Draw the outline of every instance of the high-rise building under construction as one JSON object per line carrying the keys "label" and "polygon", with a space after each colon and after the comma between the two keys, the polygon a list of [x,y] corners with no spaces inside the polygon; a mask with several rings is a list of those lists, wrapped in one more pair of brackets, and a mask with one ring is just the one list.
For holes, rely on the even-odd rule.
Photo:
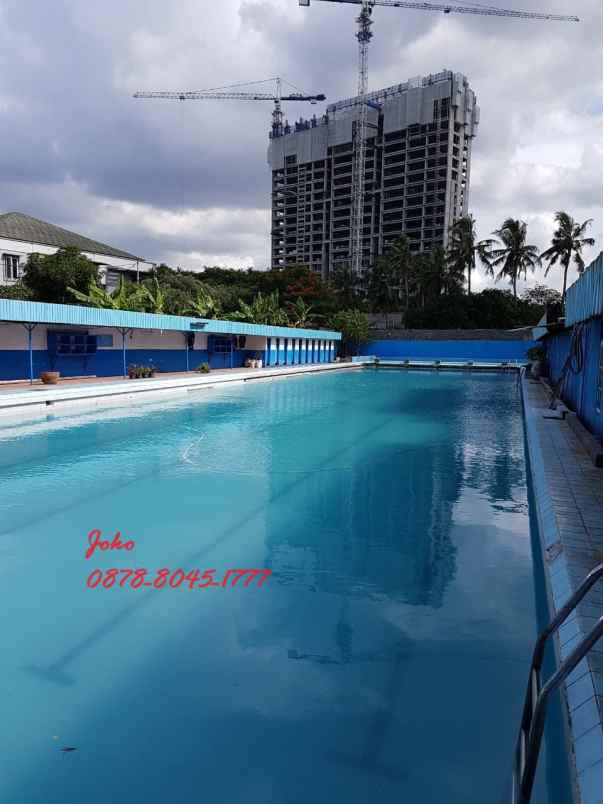
{"label": "high-rise building under construction", "polygon": [[[449,228],[457,217],[467,214],[470,170],[471,144],[480,118],[475,96],[464,75],[445,71],[367,94],[366,101],[369,107],[366,147],[362,267],[366,271],[402,233],[408,237],[413,251],[428,251],[447,244]],[[354,151],[357,141],[358,97],[328,105],[326,115],[272,130],[267,158],[272,171],[272,267],[276,269],[303,263],[327,278],[339,265],[350,265]]]}

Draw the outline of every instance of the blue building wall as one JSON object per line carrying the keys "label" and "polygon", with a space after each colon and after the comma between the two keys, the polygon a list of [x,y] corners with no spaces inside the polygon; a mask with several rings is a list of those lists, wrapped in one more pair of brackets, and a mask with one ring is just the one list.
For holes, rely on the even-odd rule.
{"label": "blue building wall", "polygon": [[[51,361],[47,350],[37,350],[33,349],[33,373],[36,378],[42,371],[57,370],[64,377],[92,375],[101,376],[119,376],[123,374],[123,358],[122,351],[118,349],[97,350],[96,354],[85,357],[76,356],[57,356]],[[185,350],[163,349],[150,349],[126,349],[126,364],[136,364],[153,365],[160,371],[167,372],[187,371],[187,356]],[[29,377],[29,355],[27,350],[0,350],[0,380],[22,379]],[[212,369],[231,368],[230,354],[209,353],[203,349],[188,350],[189,370],[195,370],[201,363],[208,362]],[[242,367],[248,357],[255,357],[258,350],[233,350],[232,367]]]}
{"label": "blue building wall", "polygon": [[530,347],[535,345],[535,341],[461,340],[374,340],[361,345],[360,355],[373,355],[383,358],[399,359],[467,361],[471,360],[488,362],[507,361],[525,361],[527,357],[527,351]]}
{"label": "blue building wall", "polygon": [[[562,394],[563,399],[569,407],[575,411],[588,429],[599,437],[603,437],[603,412],[597,412],[597,396],[599,384],[603,379],[599,377],[599,367],[601,343],[603,338],[603,316],[586,321],[583,330],[584,365],[580,373],[568,370]],[[561,332],[547,337],[543,340],[546,347],[552,383],[556,383],[560,377],[570,349],[572,329]]]}

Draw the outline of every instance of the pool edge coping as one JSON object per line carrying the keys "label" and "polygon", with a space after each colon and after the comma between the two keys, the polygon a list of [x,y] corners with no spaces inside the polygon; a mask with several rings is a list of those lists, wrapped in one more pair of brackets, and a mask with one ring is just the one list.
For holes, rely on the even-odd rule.
{"label": "pool edge coping", "polygon": [[32,390],[23,390],[13,394],[7,393],[0,395],[0,417],[4,414],[18,414],[20,410],[29,415],[39,409],[44,411],[50,406],[72,403],[83,403],[104,398],[129,398],[147,394],[163,394],[167,391],[184,393],[196,389],[211,388],[221,384],[252,382],[301,375],[364,368],[362,363],[343,362],[339,363],[307,364],[273,367],[212,376],[211,372],[207,374],[165,379],[140,380],[134,385],[132,380],[126,379],[116,381],[112,383],[87,384],[75,386],[54,387]]}
{"label": "pool edge coping", "polygon": [[[591,663],[584,659],[560,686],[563,708],[573,797],[576,804],[603,804],[603,724],[598,702],[597,685]],[[549,481],[546,475],[541,439],[536,423],[541,410],[532,404],[528,394],[527,377],[521,375],[521,391],[529,470],[533,488],[533,496],[549,611],[555,614],[577,588],[583,576],[577,576],[571,569],[572,555],[578,551],[563,539],[557,523],[555,506]],[[576,633],[562,644],[559,632],[553,636],[557,665],[569,654],[578,640],[586,636],[582,621],[576,611],[565,621]],[[579,708],[583,726],[580,732],[575,713]],[[585,731],[584,723],[591,724]]]}

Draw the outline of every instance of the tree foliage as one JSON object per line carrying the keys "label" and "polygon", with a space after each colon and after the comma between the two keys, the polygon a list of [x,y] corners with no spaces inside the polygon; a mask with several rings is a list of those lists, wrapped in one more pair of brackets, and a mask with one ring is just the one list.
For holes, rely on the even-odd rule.
{"label": "tree foliage", "polygon": [[551,246],[540,255],[541,259],[547,262],[547,266],[545,270],[545,276],[549,274],[550,269],[559,262],[563,270],[563,280],[562,301],[565,301],[568,269],[572,259],[580,275],[585,268],[582,251],[585,246],[593,246],[595,242],[593,238],[585,237],[585,233],[592,222],[591,218],[580,224],[575,221],[567,212],[559,211],[554,215],[557,227],[554,233]]}
{"label": "tree foliage", "polygon": [[495,275],[495,268],[499,269],[496,280],[507,279],[511,284],[514,298],[517,298],[517,281],[522,277],[526,279],[528,270],[533,272],[540,263],[540,258],[537,246],[526,243],[527,235],[527,224],[523,221],[507,218],[500,228],[492,233],[500,240],[501,246],[492,245],[487,260],[487,269],[489,273]]}
{"label": "tree foliage", "polygon": [[35,301],[66,304],[72,304],[74,300],[69,288],[73,288],[82,293],[86,293],[91,283],[98,283],[98,271],[97,266],[80,253],[77,249],[71,247],[62,249],[51,255],[31,254],[25,266],[22,281],[24,286],[28,288],[31,294],[30,298]]}
{"label": "tree foliage", "polygon": [[369,340],[369,325],[367,315],[360,310],[352,308],[338,311],[329,321],[329,328],[342,332],[342,340],[343,350],[345,354],[357,354],[358,350],[360,344]]}

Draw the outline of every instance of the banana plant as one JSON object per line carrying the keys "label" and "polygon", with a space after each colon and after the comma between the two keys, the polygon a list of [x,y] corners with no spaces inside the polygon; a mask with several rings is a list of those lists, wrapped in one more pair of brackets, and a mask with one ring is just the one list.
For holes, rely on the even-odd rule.
{"label": "banana plant", "polygon": [[118,310],[123,310],[132,309],[132,295],[123,277],[124,276],[120,276],[119,285],[112,293],[107,292],[106,289],[99,286],[93,281],[90,282],[87,295],[69,286],[68,291],[79,301],[89,306],[99,308]]}

